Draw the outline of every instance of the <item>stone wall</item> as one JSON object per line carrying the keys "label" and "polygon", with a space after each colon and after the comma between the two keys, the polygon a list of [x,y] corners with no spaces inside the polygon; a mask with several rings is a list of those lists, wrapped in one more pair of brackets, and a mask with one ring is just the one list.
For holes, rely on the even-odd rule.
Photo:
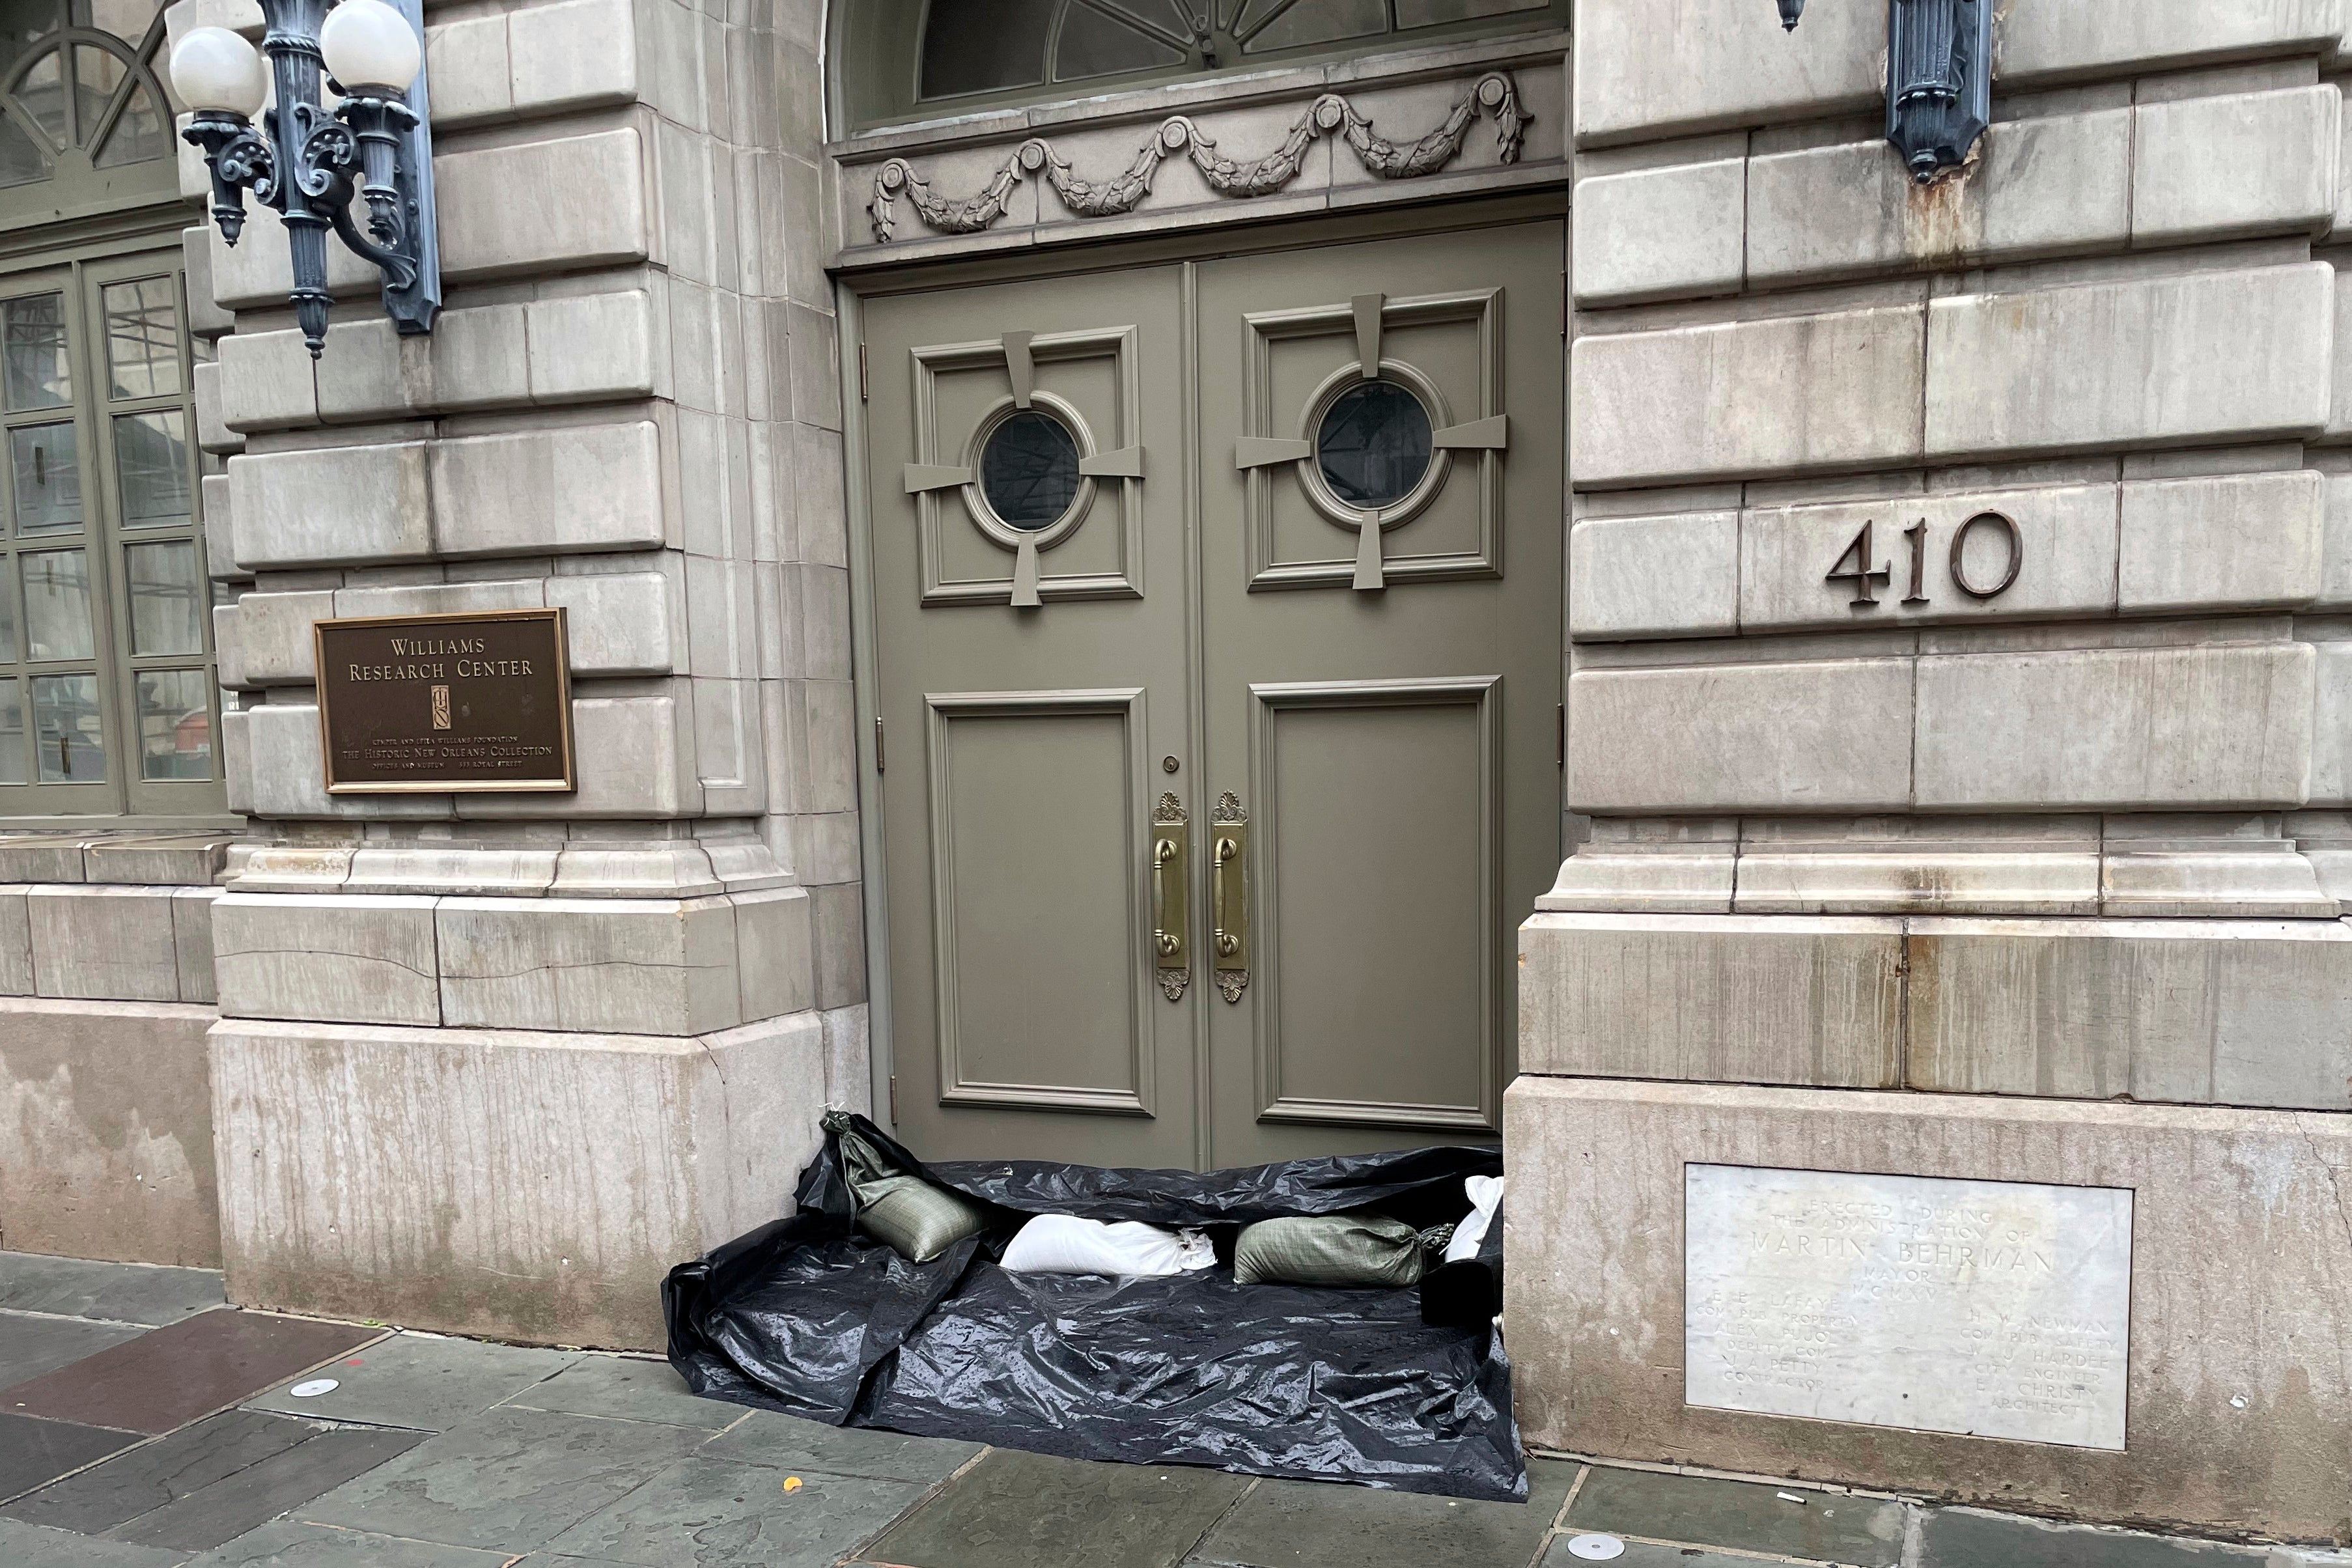
{"label": "stone wall", "polygon": [[[656,1271],[782,1210],[825,1097],[865,1100],[864,986],[836,336],[824,262],[834,244],[820,191],[819,5],[798,0],[752,9],[650,0],[467,4],[429,7],[427,47],[445,308],[430,336],[400,337],[375,307],[373,272],[331,245],[336,320],[314,364],[290,319],[287,246],[272,215],[257,211],[235,248],[206,226],[188,231],[189,273],[216,357],[198,370],[205,447],[227,460],[205,487],[232,806],[249,817],[214,921],[223,1022],[214,1037],[216,1110],[236,1177],[224,1185],[230,1291],[240,1301],[357,1308],[394,1277],[410,1321],[524,1337],[657,1343]],[[310,626],[321,618],[534,606],[568,610],[580,787],[574,795],[330,795],[323,788]],[[563,1127],[599,1148],[599,1164],[562,1163],[519,1189],[457,1181],[469,1156],[503,1170]],[[259,26],[252,0],[180,0],[171,24]],[[765,1130],[718,1196],[726,1118]],[[684,1175],[677,1203],[622,1201]]]}
{"label": "stone wall", "polygon": [[[1938,1491],[2014,1506],[2318,1539],[2352,1535],[2352,1386],[2341,1365],[2352,1240],[2333,1204],[2352,1079],[2345,729],[2352,465],[2338,265],[2352,253],[2343,94],[2352,11],[2335,1],[2020,0],[1995,14],[1995,121],[1964,170],[1919,188],[1882,137],[1887,7],[1879,0],[1813,0],[1793,35],[1763,0],[1584,0],[1577,34],[1567,818],[1575,851],[1522,935],[1522,1081],[1509,1095],[1506,1147],[1535,1204],[1514,1207],[1511,1328],[1530,1440],[1584,1451]],[[2126,1454],[1685,1406],[1682,1171],[1706,1163],[2137,1188]],[[2243,1295],[2250,1271],[2293,1296]]]}
{"label": "stone wall", "polygon": [[206,1032],[216,1019],[209,912],[229,836],[224,834],[49,833],[0,836],[0,1249],[184,1266],[219,1267],[221,1248]]}

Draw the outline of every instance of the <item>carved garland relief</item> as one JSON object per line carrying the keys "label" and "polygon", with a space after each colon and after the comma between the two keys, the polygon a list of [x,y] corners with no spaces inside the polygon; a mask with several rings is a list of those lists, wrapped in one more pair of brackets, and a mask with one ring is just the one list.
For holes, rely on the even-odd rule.
{"label": "carved garland relief", "polygon": [[960,199],[942,197],[908,159],[894,157],[878,165],[869,211],[877,244],[888,244],[895,238],[896,198],[903,194],[931,229],[952,234],[982,233],[1001,219],[1023,180],[1042,174],[1067,208],[1079,216],[1111,216],[1134,211],[1150,192],[1162,161],[1182,153],[1219,195],[1246,198],[1279,191],[1298,178],[1307,149],[1320,136],[1338,135],[1367,171],[1382,179],[1417,178],[1442,169],[1458,156],[1472,123],[1483,115],[1496,121],[1499,161],[1516,163],[1528,121],[1510,75],[1496,70],[1474,82],[1439,126],[1411,144],[1400,145],[1374,133],[1371,120],[1338,93],[1321,94],[1306,108],[1276,150],[1251,161],[1228,157],[1190,116],[1173,115],[1160,123],[1124,172],[1104,182],[1085,181],[1044,137],[1024,141],[977,195]]}

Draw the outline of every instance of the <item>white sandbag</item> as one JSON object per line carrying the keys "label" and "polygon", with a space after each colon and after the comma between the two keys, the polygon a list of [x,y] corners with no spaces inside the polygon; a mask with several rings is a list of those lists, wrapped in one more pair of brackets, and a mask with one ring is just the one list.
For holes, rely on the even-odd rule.
{"label": "white sandbag", "polygon": [[1475,1258],[1502,1201],[1505,1178],[1475,1175],[1465,1178],[1465,1192],[1473,1206],[1471,1213],[1459,1222],[1444,1251],[1444,1260],[1449,1264]]}
{"label": "white sandbag", "polygon": [[1010,1271],[1089,1274],[1134,1277],[1163,1277],[1210,1268],[1214,1262],[1213,1246],[1202,1233],[1192,1230],[1174,1232],[1139,1222],[1107,1223],[1067,1215],[1036,1215],[1024,1224],[1006,1249],[1001,1266]]}

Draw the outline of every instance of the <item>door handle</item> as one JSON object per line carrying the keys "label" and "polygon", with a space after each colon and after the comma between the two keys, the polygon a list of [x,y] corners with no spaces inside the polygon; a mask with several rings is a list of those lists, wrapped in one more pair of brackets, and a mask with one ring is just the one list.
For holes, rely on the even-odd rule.
{"label": "door handle", "polygon": [[[1235,956],[1241,950],[1241,934],[1228,925],[1229,868],[1237,866],[1240,846],[1233,835],[1221,832],[1216,835],[1214,848],[1213,903],[1214,942],[1217,956],[1222,961]],[[1242,895],[1231,895],[1237,900]]]}
{"label": "door handle", "polygon": [[1220,994],[1229,1003],[1237,1002],[1249,983],[1249,921],[1247,877],[1248,827],[1246,816],[1236,796],[1228,792],[1220,797],[1212,822],[1213,962]]}
{"label": "door handle", "polygon": [[1171,795],[1163,795],[1153,823],[1150,864],[1153,960],[1161,989],[1171,1001],[1181,1000],[1191,977],[1187,937],[1187,857],[1189,831],[1181,804]]}

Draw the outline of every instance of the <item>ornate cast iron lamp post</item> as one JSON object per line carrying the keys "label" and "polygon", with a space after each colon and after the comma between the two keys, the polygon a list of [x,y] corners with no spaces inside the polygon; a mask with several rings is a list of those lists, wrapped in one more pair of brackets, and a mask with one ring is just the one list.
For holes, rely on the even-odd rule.
{"label": "ornate cast iron lamp post", "polygon": [[[1926,185],[1945,170],[1960,166],[1990,122],[1992,0],[1890,0],[1886,135],[1901,153],[1915,181]],[[1777,0],[1785,28],[1795,28],[1805,0]]]}
{"label": "ornate cast iron lamp post", "polygon": [[[262,59],[244,38],[221,27],[193,28],[173,49],[171,65],[173,85],[194,111],[184,139],[204,150],[213,178],[213,215],[227,244],[236,244],[246,218],[245,192],[282,215],[293,262],[292,302],[312,357],[321,354],[331,300],[327,286],[327,231],[383,272],[383,307],[403,333],[428,332],[440,306],[440,288],[418,0],[263,0],[270,80],[265,81]],[[340,99],[331,113],[321,101],[322,67],[326,88]],[[354,196],[365,206],[364,233],[352,214]],[[274,82],[275,107],[262,109]]]}

